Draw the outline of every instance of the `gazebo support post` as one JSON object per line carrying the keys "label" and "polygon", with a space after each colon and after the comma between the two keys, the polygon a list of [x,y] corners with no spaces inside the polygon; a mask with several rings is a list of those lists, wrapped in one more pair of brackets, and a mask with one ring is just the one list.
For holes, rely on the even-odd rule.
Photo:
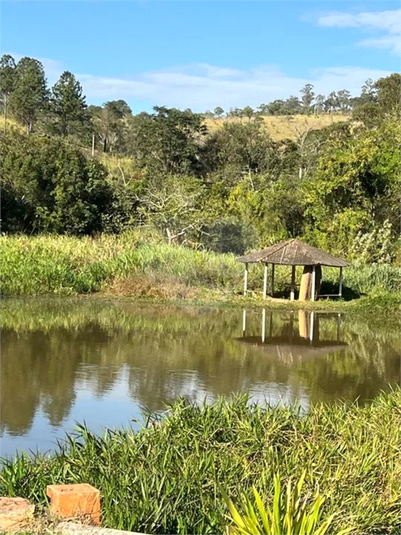
{"label": "gazebo support post", "polygon": [[271,275],[271,297],[275,296],[274,295],[274,284],[275,268],[275,264],[272,264]]}
{"label": "gazebo support post", "polygon": [[342,297],[343,278],[343,269],[344,268],[340,267],[340,271],[339,286],[339,296]]}
{"label": "gazebo support post", "polygon": [[311,300],[314,301],[315,301],[316,297],[315,295],[316,291],[316,267],[317,266],[313,265],[312,272],[312,281],[311,296]]}
{"label": "gazebo support post", "polygon": [[266,262],[264,265],[264,272],[263,291],[263,298],[266,299],[267,293],[267,289],[268,271],[268,265]]}
{"label": "gazebo support post", "polygon": [[247,294],[248,275],[248,263],[245,263],[244,281],[244,296],[248,295]]}
{"label": "gazebo support post", "polygon": [[296,265],[292,266],[291,285],[290,300],[293,301],[294,301],[295,297],[295,275]]}

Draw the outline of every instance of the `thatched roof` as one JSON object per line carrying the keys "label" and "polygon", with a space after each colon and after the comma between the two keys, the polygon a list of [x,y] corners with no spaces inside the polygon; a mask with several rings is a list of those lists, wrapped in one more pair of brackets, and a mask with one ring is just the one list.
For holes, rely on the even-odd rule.
{"label": "thatched roof", "polygon": [[339,258],[333,256],[315,247],[311,246],[296,239],[292,239],[271,246],[261,251],[253,253],[237,258],[238,261],[245,263],[255,263],[259,262],[286,265],[321,265],[335,267],[346,267],[350,264]]}

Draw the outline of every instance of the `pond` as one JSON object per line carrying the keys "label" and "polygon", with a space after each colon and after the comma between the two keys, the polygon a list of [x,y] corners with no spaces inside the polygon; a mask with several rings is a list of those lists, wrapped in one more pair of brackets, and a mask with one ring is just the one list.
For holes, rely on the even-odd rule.
{"label": "pond", "polygon": [[8,456],[18,451],[49,451],[78,423],[85,423],[92,430],[140,425],[143,408],[158,412],[180,396],[196,402],[247,391],[252,400],[274,404],[297,402],[306,410],[311,403],[340,400],[366,402],[400,381],[400,338],[398,325],[359,316],[260,309],[235,309],[149,305],[140,305],[122,301],[53,299],[4,299],[2,305],[0,438],[2,456]]}

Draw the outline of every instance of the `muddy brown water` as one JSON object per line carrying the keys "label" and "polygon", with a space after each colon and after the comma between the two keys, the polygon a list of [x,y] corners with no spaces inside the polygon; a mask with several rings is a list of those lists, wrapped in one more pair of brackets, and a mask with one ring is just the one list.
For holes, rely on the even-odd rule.
{"label": "muddy brown water", "polygon": [[253,401],[274,404],[297,402],[306,410],[312,403],[340,401],[367,403],[380,392],[398,383],[400,375],[400,346],[399,325],[373,318],[340,314],[218,308],[139,305],[116,301],[37,299],[7,299],[2,302],[0,433],[0,454],[7,457],[18,451],[48,451],[80,422],[96,432],[109,428],[140,426],[143,408],[159,412],[180,396],[196,402],[247,391]]}

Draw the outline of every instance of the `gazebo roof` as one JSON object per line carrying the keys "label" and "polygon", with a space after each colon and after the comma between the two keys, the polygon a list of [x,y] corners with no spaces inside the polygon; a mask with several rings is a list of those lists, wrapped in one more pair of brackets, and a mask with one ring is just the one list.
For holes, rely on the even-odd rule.
{"label": "gazebo roof", "polygon": [[287,241],[275,244],[261,251],[238,257],[237,260],[244,263],[255,263],[259,262],[286,265],[321,265],[333,267],[346,267],[350,264],[342,259],[333,256],[315,247],[311,246],[296,239],[291,239]]}

